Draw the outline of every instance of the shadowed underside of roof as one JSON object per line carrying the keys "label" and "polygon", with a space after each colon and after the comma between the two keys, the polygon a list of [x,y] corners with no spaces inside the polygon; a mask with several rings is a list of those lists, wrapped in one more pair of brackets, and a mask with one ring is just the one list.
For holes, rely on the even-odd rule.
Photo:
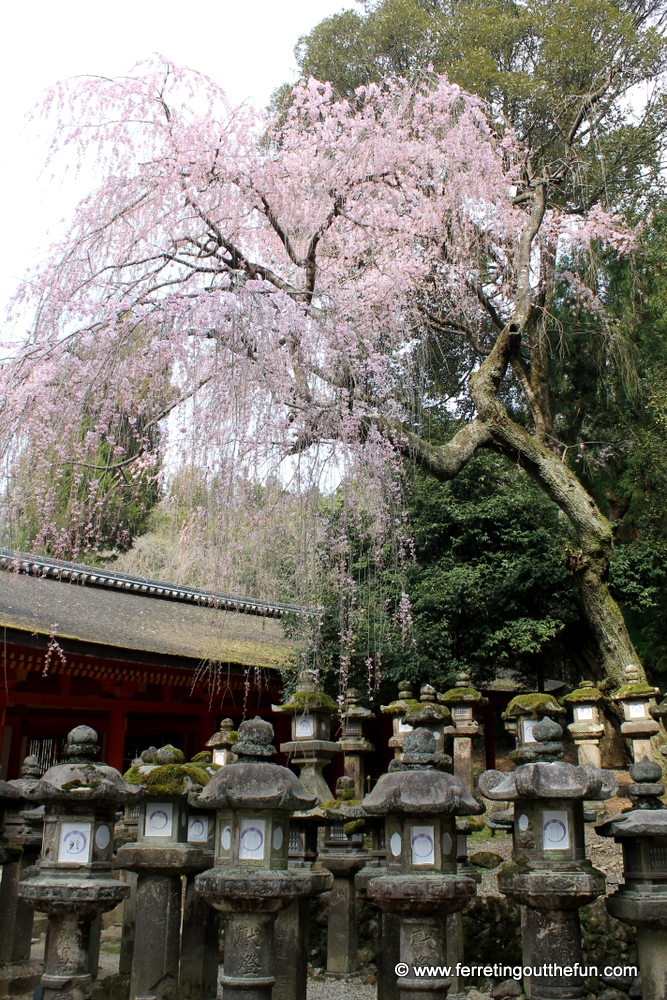
{"label": "shadowed underside of roof", "polygon": [[14,572],[8,569],[0,573],[0,627],[115,648],[180,657],[198,661],[210,660],[249,666],[276,667],[294,648],[294,644],[285,639],[280,621],[275,618],[172,600],[162,600],[141,593],[87,586],[77,583]]}

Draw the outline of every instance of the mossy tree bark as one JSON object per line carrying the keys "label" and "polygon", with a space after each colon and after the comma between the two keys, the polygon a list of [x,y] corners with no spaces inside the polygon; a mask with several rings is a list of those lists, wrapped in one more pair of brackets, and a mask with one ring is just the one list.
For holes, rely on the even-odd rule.
{"label": "mossy tree bark", "polygon": [[[492,448],[524,468],[565,514],[575,530],[578,546],[569,556],[569,563],[583,612],[597,644],[604,674],[616,686],[620,685],[624,668],[631,663],[637,664],[642,680],[645,676],[620,609],[609,590],[608,574],[613,548],[613,537],[611,525],[577,477],[545,442],[545,426],[550,423],[550,416],[542,411],[549,404],[545,365],[534,365],[528,378],[518,354],[524,341],[532,355],[543,314],[543,303],[536,301],[530,280],[531,256],[534,240],[541,226],[547,201],[547,185],[545,181],[535,185],[532,195],[532,204],[520,241],[515,309],[511,320],[499,331],[493,348],[469,380],[470,395],[477,411],[476,418],[444,445],[435,446],[415,435],[403,435],[400,446],[406,455],[411,455],[422,467],[441,480],[453,479],[480,446]],[[533,433],[512,419],[499,397],[499,388],[510,371],[516,376],[534,424]],[[551,270],[551,281],[555,281],[555,271]]]}

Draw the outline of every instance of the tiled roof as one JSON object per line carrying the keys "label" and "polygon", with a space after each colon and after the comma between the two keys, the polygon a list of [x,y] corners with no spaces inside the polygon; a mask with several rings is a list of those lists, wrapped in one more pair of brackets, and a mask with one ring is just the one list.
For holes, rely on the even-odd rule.
{"label": "tiled roof", "polygon": [[208,660],[252,666],[277,666],[295,646],[284,638],[279,619],[287,613],[303,613],[295,606],[219,594],[72,563],[0,548],[0,590],[0,627],[121,649],[154,653],[199,661]]}

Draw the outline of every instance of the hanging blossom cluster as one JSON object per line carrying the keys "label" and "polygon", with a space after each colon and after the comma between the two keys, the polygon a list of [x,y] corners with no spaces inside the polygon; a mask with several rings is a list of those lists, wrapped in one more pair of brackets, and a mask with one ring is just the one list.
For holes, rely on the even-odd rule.
{"label": "hanging blossom cluster", "polygon": [[[397,505],[386,501],[386,484],[397,477],[397,441],[423,405],[422,346],[435,320],[449,331],[481,329],[487,317],[478,290],[507,321],[515,307],[520,236],[527,220],[521,152],[511,132],[499,137],[489,125],[482,103],[441,76],[414,87],[405,81],[362,87],[352,102],[338,99],[330,86],[313,80],[295,89],[289,111],[273,118],[251,107],[232,108],[220,87],[206,78],[158,59],[117,80],[79,79],[53,88],[42,111],[54,125],[53,155],[94,163],[104,181],[79,206],[69,230],[48,261],[29,276],[13,304],[11,330],[32,317],[24,335],[4,344],[0,381],[0,447],[4,522],[30,520],[34,545],[59,553],[76,553],[122,535],[127,499],[140,508],[161,468],[192,466],[229,485],[225,502],[243,504],[244,490],[234,491],[234,481],[261,482],[274,473],[305,494],[364,467],[367,506],[376,518],[375,538],[392,529]],[[590,238],[628,241],[620,222],[599,210],[577,230],[550,208],[544,224],[545,241],[580,244]],[[124,502],[108,503],[115,488]]]}

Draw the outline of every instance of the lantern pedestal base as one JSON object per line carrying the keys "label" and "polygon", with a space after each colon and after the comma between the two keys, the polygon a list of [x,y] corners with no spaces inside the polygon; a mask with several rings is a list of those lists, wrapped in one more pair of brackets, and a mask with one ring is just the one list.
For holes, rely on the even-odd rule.
{"label": "lantern pedestal base", "polygon": [[52,878],[41,874],[19,883],[18,897],[39,910],[48,913],[47,950],[41,984],[44,988],[44,1000],[85,1000],[92,977],[89,973],[91,925],[98,914],[112,909],[129,894],[129,887],[122,885],[110,876],[106,878],[77,879],[73,877]]}
{"label": "lantern pedestal base", "polygon": [[310,911],[310,899],[306,897],[291,902],[288,907],[279,912],[274,926],[275,974],[276,981],[273,991],[272,1000],[306,1000]]}

